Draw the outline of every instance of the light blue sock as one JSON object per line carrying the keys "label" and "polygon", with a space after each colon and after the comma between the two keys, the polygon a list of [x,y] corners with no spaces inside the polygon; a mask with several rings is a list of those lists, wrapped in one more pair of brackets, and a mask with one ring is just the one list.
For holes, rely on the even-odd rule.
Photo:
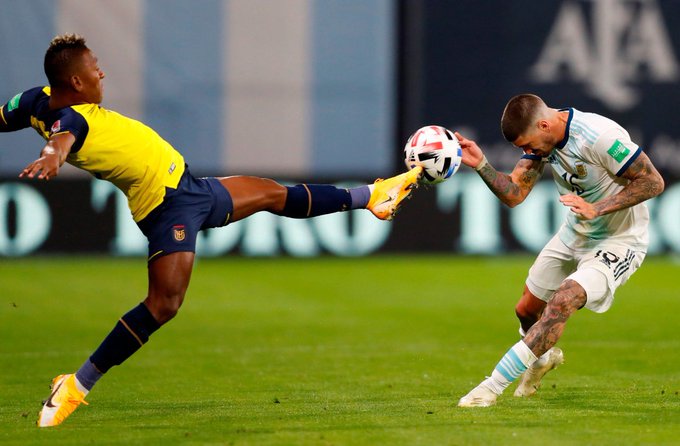
{"label": "light blue sock", "polygon": [[496,393],[500,395],[504,390],[528,368],[537,358],[523,340],[521,340],[511,347],[496,366],[492,373],[491,377],[488,378],[483,382]]}

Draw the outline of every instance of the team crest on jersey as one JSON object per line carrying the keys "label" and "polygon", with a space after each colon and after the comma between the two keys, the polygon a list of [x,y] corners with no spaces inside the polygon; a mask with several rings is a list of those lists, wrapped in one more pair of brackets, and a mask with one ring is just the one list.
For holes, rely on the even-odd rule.
{"label": "team crest on jersey", "polygon": [[575,164],[575,170],[578,176],[578,177],[582,178],[587,176],[587,169],[585,163],[581,162],[582,161],[577,161]]}
{"label": "team crest on jersey", "polygon": [[176,225],[174,226],[173,227],[173,236],[175,240],[175,241],[180,242],[184,241],[186,236],[185,230],[185,226],[183,225]]}
{"label": "team crest on jersey", "polygon": [[56,120],[52,125],[50,130],[53,135],[61,130],[61,127],[60,120]]}

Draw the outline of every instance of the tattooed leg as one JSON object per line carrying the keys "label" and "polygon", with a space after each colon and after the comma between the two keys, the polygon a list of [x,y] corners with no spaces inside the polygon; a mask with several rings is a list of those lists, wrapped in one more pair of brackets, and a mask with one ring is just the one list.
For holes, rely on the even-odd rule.
{"label": "tattooed leg", "polygon": [[567,320],[573,313],[585,305],[586,301],[586,293],[582,286],[572,280],[566,280],[555,293],[552,298],[548,303],[540,319],[531,327],[523,341],[538,358],[544,353],[554,346],[562,334]]}

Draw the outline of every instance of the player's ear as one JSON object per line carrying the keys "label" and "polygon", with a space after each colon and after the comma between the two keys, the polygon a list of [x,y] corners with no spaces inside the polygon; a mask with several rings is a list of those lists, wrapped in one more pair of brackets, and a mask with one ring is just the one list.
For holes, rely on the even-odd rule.
{"label": "player's ear", "polygon": [[83,90],[83,84],[79,76],[77,75],[72,75],[70,78],[70,83],[73,89],[79,92]]}
{"label": "player's ear", "polygon": [[539,131],[548,132],[550,131],[550,124],[548,120],[544,119],[539,119],[541,120],[538,120],[536,125]]}

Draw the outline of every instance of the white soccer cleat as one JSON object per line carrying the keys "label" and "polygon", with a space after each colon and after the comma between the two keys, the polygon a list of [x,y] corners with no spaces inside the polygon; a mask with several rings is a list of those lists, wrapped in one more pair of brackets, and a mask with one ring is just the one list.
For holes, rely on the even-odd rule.
{"label": "white soccer cleat", "polygon": [[549,355],[540,358],[536,361],[521,375],[519,383],[514,393],[514,397],[528,397],[534,394],[540,388],[542,379],[545,374],[564,363],[564,358],[562,349],[554,347],[549,350]]}
{"label": "white soccer cleat", "polygon": [[495,405],[498,395],[482,383],[481,383],[458,401],[458,407],[489,407]]}

